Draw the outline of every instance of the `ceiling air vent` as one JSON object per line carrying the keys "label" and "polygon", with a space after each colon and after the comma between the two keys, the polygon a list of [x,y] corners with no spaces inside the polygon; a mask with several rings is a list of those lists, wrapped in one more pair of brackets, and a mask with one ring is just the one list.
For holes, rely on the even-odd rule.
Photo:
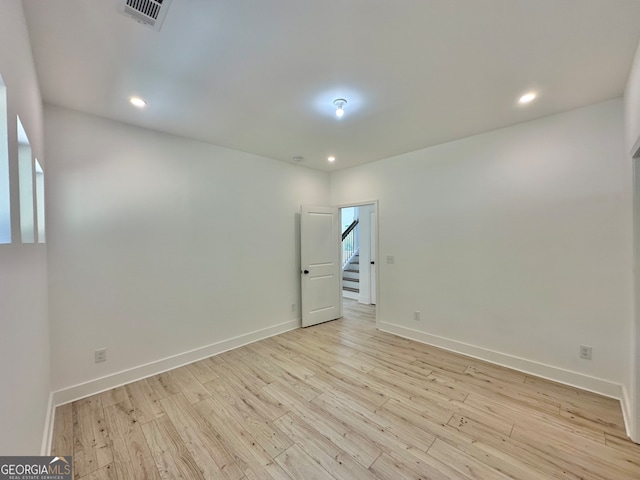
{"label": "ceiling air vent", "polygon": [[138,22],[148,26],[159,32],[170,4],[172,0],[120,0],[119,6],[119,10],[123,13],[129,16]]}

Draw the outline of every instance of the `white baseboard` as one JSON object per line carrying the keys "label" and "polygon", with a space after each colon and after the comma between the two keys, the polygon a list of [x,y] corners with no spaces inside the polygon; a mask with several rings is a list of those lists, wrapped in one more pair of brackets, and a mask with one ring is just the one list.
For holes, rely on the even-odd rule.
{"label": "white baseboard", "polygon": [[45,423],[42,442],[40,456],[48,456],[50,453],[52,441],[55,412],[55,406],[53,402],[53,392],[51,392],[48,398],[47,409],[45,419]]}
{"label": "white baseboard", "polygon": [[610,381],[590,376],[534,361],[472,345],[446,338],[426,333],[390,323],[380,322],[378,326],[380,330],[423,343],[492,363],[539,377],[582,389],[620,400],[622,400],[622,385]]}
{"label": "white baseboard", "polygon": [[301,320],[295,319],[219,342],[178,354],[102,377],[53,392],[52,397],[53,408],[89,396],[151,376],[215,355],[288,331],[300,328]]}
{"label": "white baseboard", "polygon": [[[151,376],[279,334],[299,328],[301,324],[300,320],[296,319],[172,356],[53,392],[49,396],[41,451],[41,455],[49,455],[51,447],[56,407],[92,395]],[[413,340],[544,378],[597,393],[620,400],[628,435],[630,435],[631,403],[625,388],[616,383],[533,361],[422,332],[386,322],[379,322],[378,326],[380,330]]]}

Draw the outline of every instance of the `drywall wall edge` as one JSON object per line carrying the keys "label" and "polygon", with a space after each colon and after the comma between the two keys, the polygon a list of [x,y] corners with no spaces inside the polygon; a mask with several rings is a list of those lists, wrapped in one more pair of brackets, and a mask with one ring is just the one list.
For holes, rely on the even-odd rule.
{"label": "drywall wall edge", "polygon": [[621,385],[622,393],[620,398],[623,417],[627,436],[634,442],[638,443],[638,439],[634,438],[635,431],[633,431],[632,414],[632,403],[630,399],[629,392],[625,385]]}
{"label": "drywall wall edge", "polygon": [[45,418],[45,423],[44,427],[42,444],[40,454],[42,456],[48,456],[51,449],[52,440],[53,434],[54,418],[55,414],[55,406],[53,402],[54,395],[53,392],[50,392],[47,405],[47,410]]}

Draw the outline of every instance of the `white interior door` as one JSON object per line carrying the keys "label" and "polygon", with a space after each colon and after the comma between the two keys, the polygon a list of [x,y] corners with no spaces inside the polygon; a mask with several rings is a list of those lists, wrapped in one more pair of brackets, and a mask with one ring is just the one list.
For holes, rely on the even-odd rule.
{"label": "white interior door", "polygon": [[377,304],[376,291],[377,291],[376,284],[376,276],[377,264],[376,251],[377,253],[376,244],[376,234],[377,230],[376,217],[376,213],[375,209],[370,212],[370,292],[371,304]]}
{"label": "white interior door", "polygon": [[301,206],[301,264],[302,326],[306,327],[341,317],[340,238],[340,216],[338,208],[319,206]]}

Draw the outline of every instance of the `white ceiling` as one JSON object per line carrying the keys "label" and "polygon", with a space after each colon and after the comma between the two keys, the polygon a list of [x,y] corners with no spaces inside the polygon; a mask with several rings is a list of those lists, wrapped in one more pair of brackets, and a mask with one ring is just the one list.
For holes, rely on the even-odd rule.
{"label": "white ceiling", "polygon": [[[640,37],[640,0],[173,0],[160,33],[141,25],[117,11],[118,0],[23,0],[43,96],[46,102],[285,161],[301,154],[305,159],[301,164],[327,171],[349,167],[531,119],[621,96]],[[516,104],[520,95],[530,90],[539,91],[539,98],[526,108]],[[338,96],[348,99],[345,116],[337,120],[332,102]],[[126,99],[137,94],[149,101],[146,110],[136,110]],[[326,162],[330,153],[338,158],[333,165]]]}

